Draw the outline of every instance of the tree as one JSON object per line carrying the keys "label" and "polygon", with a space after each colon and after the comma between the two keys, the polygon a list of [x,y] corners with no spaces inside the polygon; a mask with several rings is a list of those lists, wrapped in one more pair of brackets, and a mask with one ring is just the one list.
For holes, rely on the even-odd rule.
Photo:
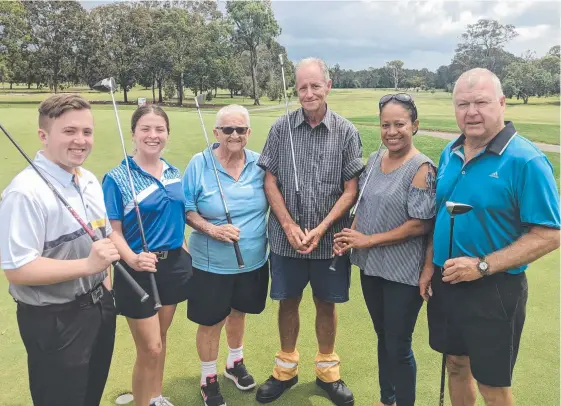
{"label": "tree", "polygon": [[47,74],[47,82],[56,94],[61,83],[68,79],[75,57],[75,53],[78,47],[77,40],[77,33],[84,27],[86,14],[84,9],[78,2],[70,1],[27,1],[23,3],[26,10],[31,31],[31,47],[37,59],[38,64],[44,68]]}
{"label": "tree", "polygon": [[536,64],[529,62],[515,62],[508,66],[505,79],[503,84],[505,95],[509,97],[517,96],[523,99],[524,104],[527,104],[529,97],[536,96],[543,96],[547,94],[551,86],[553,79],[550,73],[537,67]]}
{"label": "tree", "polygon": [[560,45],[556,45],[552,47],[551,47],[547,55],[554,56],[558,58],[561,58],[561,49]]}
{"label": "tree", "polygon": [[394,60],[386,63],[386,68],[393,82],[394,87],[394,91],[398,89],[399,81],[404,63],[400,60]]}
{"label": "tree", "polygon": [[267,44],[279,35],[281,30],[274,16],[272,9],[270,0],[262,1],[250,0],[252,1],[228,1],[226,7],[228,14],[235,25],[234,40],[244,47],[250,54],[251,74],[253,86],[253,91],[254,105],[260,105],[256,73],[257,63],[257,49],[259,45]]}
{"label": "tree", "polygon": [[27,16],[25,8],[21,1],[0,2],[0,58],[2,61],[3,69],[2,82],[6,81],[10,83],[10,90],[15,81],[22,78],[21,72],[25,69],[26,51],[31,39],[31,33],[30,28],[27,22]]}
{"label": "tree", "polygon": [[91,17],[99,31],[98,35],[102,48],[101,52],[109,63],[107,76],[112,75],[124,93],[124,103],[128,102],[128,92],[135,84],[137,80],[137,75],[140,69],[143,56],[142,50],[150,44],[152,35],[152,28],[151,15],[145,7],[134,7],[128,3],[120,2],[97,7],[91,11]]}
{"label": "tree", "polygon": [[462,72],[476,67],[487,68],[502,78],[504,69],[507,65],[513,61],[514,56],[508,52],[504,51],[504,47],[507,43],[518,35],[513,25],[502,25],[498,21],[485,19],[480,19],[477,23],[468,25],[466,32],[462,34],[461,40],[456,49],[456,53],[453,59],[453,64],[458,75]]}

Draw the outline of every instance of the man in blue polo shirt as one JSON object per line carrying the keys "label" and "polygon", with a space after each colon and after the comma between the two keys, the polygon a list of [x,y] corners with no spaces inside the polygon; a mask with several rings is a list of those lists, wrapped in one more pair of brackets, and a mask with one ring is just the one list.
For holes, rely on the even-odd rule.
{"label": "man in blue polo shirt", "polygon": [[[461,75],[456,84],[453,95],[456,119],[462,135],[446,147],[441,155],[437,178],[437,215],[434,234],[434,271],[431,282],[432,296],[427,304],[431,348],[446,354],[452,405],[475,405],[476,395],[475,380],[487,405],[510,406],[514,404],[510,387],[524,321],[528,290],[525,272],[528,264],[559,247],[559,197],[551,164],[540,150],[528,140],[519,135],[511,122],[504,122],[505,100],[499,79],[487,69],[473,69]],[[448,258],[450,218],[446,209],[447,200],[471,205],[473,210],[456,218],[452,259]]]}

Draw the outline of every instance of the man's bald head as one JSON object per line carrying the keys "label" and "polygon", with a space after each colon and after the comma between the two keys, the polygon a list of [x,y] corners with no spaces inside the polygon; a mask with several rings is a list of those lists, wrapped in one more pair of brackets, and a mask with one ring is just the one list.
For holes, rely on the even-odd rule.
{"label": "man's bald head", "polygon": [[463,73],[457,80],[454,87],[452,95],[454,100],[456,95],[457,89],[461,86],[465,86],[471,89],[481,81],[490,81],[493,85],[496,94],[497,100],[504,96],[501,83],[498,77],[494,73],[487,69],[481,68],[474,68]]}

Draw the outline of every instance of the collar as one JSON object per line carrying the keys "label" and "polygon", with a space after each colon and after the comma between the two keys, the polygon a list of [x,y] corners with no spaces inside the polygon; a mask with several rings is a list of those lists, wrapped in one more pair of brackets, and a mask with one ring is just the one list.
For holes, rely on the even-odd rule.
{"label": "collar", "polygon": [[[332,114],[332,112],[326,104],[326,112],[323,118],[320,122],[320,124],[323,123],[328,130],[329,131],[331,130]],[[295,118],[295,127],[297,127],[301,125],[306,121],[303,107],[302,107],[297,110]]]}
{"label": "collar", "polygon": [[[489,142],[484,151],[488,151],[497,155],[502,155],[502,154],[510,142],[517,133],[516,129],[511,121],[505,121],[505,127]],[[452,151],[456,150],[464,144],[466,138],[464,134],[461,134],[452,145],[451,148]]]}
{"label": "collar", "polygon": [[[208,147],[203,150],[203,156],[205,159],[205,161],[210,168],[212,168],[212,163],[209,148],[208,150]],[[248,165],[250,163],[255,161],[255,156],[252,154],[248,154],[247,150],[244,148],[245,159],[245,163],[244,167]],[[220,144],[216,142],[211,144],[211,149],[214,150],[219,147]],[[218,168],[221,165],[218,159],[214,155],[215,162]]]}
{"label": "collar", "polygon": [[[127,155],[127,159],[129,163],[130,168],[136,170],[140,172],[145,173],[145,172],[136,162],[133,158],[133,157]],[[166,170],[170,169],[171,167],[163,157],[158,158],[163,162],[163,166],[162,175],[164,174]],[[123,159],[120,164],[124,166],[125,168],[126,166],[125,159]]]}
{"label": "collar", "polygon": [[[65,188],[69,186],[72,182],[75,175],[65,170],[47,158],[43,153],[43,151],[38,151],[33,162],[37,166],[58,182]],[[80,167],[76,167],[75,170],[78,177],[81,177]]]}

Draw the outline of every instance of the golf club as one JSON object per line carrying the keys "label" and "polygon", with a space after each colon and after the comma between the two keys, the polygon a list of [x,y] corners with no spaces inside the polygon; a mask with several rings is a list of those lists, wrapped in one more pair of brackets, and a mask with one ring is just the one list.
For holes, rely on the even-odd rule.
{"label": "golf club", "polygon": [[[452,258],[454,223],[455,217],[458,215],[464,214],[472,210],[472,206],[465,204],[448,201],[446,203],[446,208],[450,216],[450,235],[449,244],[448,259]],[[442,357],[441,375],[440,392],[440,401],[439,405],[442,406],[444,405],[445,377],[446,363],[446,352],[443,352]],[[445,323],[447,325],[447,319]]]}
{"label": "golf club", "polygon": [[289,133],[289,139],[291,150],[291,155],[293,167],[296,194],[297,214],[296,222],[304,233],[305,230],[303,215],[303,210],[300,190],[299,185],[296,165],[291,126],[290,121],[288,102],[284,69],[283,55],[279,54],[282,75],[284,96],[286,112],[285,112],[287,120]]}
{"label": "golf club", "polygon": [[[216,166],[214,154],[210,145],[208,137],[200,109],[199,104],[197,97],[194,97],[195,103],[202,127],[210,157],[212,162],[215,176],[218,186],[224,208],[226,217],[228,224],[233,225],[225,196],[224,194]],[[245,266],[244,263],[239,246],[238,241],[233,242],[236,258],[238,263],[238,267],[242,270]],[[199,97],[205,97],[202,93]]]}
{"label": "golf club", "polygon": [[[357,209],[360,202],[361,202],[362,196],[366,188],[371,173],[375,166],[379,156],[380,151],[382,148],[383,142],[381,141],[377,151],[372,165],[368,172],[364,183],[359,193],[358,198],[354,206],[351,211],[350,218],[350,227],[352,227],[356,214]],[[339,256],[335,256],[332,260],[329,269],[332,271],[336,271],[336,267]]]}
{"label": "golf club", "polygon": [[[131,189],[136,216],[140,234],[143,251],[147,253],[150,252],[148,246],[146,239],[139,207],[136,193],[129,164],[125,146],[124,139],[114,96],[114,92],[116,89],[116,84],[114,78],[110,77],[97,82],[93,87],[95,90],[109,92],[111,96],[119,134],[120,138],[129,181],[129,185]],[[149,277],[152,292],[154,300],[154,309],[157,310],[162,307],[158,290],[154,274],[150,272]]]}
{"label": "golf club", "polygon": [[[99,238],[94,232],[80,217],[77,212],[73,209],[65,198],[58,192],[54,186],[44,175],[12,137],[4,127],[0,123],[0,128],[17,149],[36,172],[76,220],[95,243]],[[119,271],[135,292],[140,298],[140,302],[145,302],[149,296],[135,280],[128,273],[118,261],[112,263],[115,269]]]}

